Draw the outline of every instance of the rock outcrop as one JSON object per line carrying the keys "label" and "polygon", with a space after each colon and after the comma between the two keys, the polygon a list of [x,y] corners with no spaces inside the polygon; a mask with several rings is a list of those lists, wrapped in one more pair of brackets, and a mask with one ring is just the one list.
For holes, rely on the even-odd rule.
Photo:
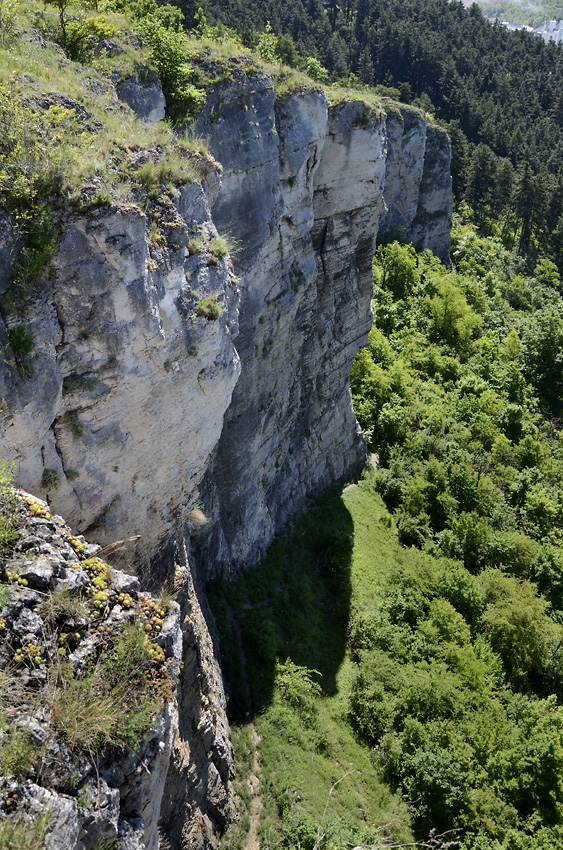
{"label": "rock outcrop", "polygon": [[233,777],[233,757],[222,676],[216,648],[208,627],[212,619],[206,598],[194,580],[184,549],[176,577],[180,591],[177,597],[183,611],[182,632],[183,641],[182,674],[178,695],[179,727],[165,790],[160,820],[161,850],[202,850],[218,847],[220,835],[231,821],[236,818],[236,805],[231,784]]}
{"label": "rock outcrop", "polygon": [[[7,558],[5,547],[0,564],[0,707],[3,723],[0,732],[0,817],[11,816],[24,825],[43,818],[45,850],[88,850],[117,842],[122,850],[157,850],[159,843],[157,823],[174,741],[178,731],[178,714],[174,691],[182,654],[179,605],[170,601],[166,611],[140,591],[138,578],[109,568],[99,556],[101,548],[73,535],[61,518],[50,514],[47,504],[21,491],[13,496],[13,507],[3,494],[1,501],[2,515],[10,514],[17,538]],[[117,711],[123,724],[142,721],[143,701],[156,712],[136,751],[129,747],[105,748],[98,743],[108,737]],[[129,629],[137,629],[138,665],[114,692],[101,693],[99,676],[123,675],[123,660],[113,669],[111,657]],[[157,703],[151,689],[163,695]],[[26,846],[23,835],[18,846]]]}
{"label": "rock outcrop", "polygon": [[118,79],[115,83],[115,90],[118,98],[129,106],[136,115],[147,122],[159,121],[165,117],[166,101],[157,74],[151,69],[139,66],[135,76],[129,76],[124,79]]}
{"label": "rock outcrop", "polygon": [[[138,208],[103,208],[84,215],[68,215],[61,220],[62,233],[52,267],[52,282],[34,297],[27,317],[35,345],[29,365],[34,374],[22,381],[15,364],[4,362],[0,371],[1,412],[0,455],[15,462],[17,481],[28,489],[43,493],[71,524],[104,544],[120,539],[139,537],[130,554],[137,565],[145,566],[185,521],[210,455],[219,438],[223,418],[240,371],[239,358],[232,341],[237,329],[238,292],[226,257],[214,257],[210,247],[218,234],[209,216],[207,197],[213,194],[212,174],[207,184],[208,196],[198,184],[184,185],[174,206],[171,201],[158,209],[158,238],[169,239],[167,250],[151,244],[148,216]],[[198,302],[213,296],[222,312],[214,321],[199,313]],[[8,319],[14,326],[21,320],[15,316]]]}

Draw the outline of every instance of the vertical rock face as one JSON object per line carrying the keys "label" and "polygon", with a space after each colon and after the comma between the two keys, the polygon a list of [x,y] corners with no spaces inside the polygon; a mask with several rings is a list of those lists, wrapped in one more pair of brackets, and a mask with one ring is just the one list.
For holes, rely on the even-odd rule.
{"label": "vertical rock face", "polygon": [[449,262],[450,232],[452,205],[449,140],[444,130],[428,124],[417,112],[404,108],[388,113],[386,123],[386,173],[384,194],[387,211],[381,222],[381,232],[385,231],[394,226],[402,230],[407,238],[413,242],[418,250],[430,249],[445,262]]}
{"label": "vertical rock face", "polygon": [[241,293],[240,333],[236,343],[243,367],[213,460],[199,492],[212,521],[202,547],[214,575],[256,561],[291,513],[303,508],[307,496],[360,468],[366,450],[353,413],[349,389],[349,374],[355,352],[366,342],[371,322],[370,301],[372,290],[371,265],[377,233],[395,224],[420,247],[448,256],[451,201],[449,146],[446,134],[429,126],[417,111],[405,109],[390,116],[370,111],[359,101],[329,107],[323,94],[308,92],[277,99],[268,80],[243,79],[211,94],[196,129],[209,138],[212,152],[224,164],[223,184],[212,210],[215,224],[240,246],[235,259]]}
{"label": "vertical rock face", "polygon": [[208,626],[211,617],[205,597],[195,585],[188,563],[185,549],[181,550],[176,576],[181,588],[178,598],[184,615],[182,626],[183,648],[183,670],[178,699],[180,722],[171,764],[167,779],[160,818],[161,850],[201,850],[218,847],[220,835],[236,815],[235,801],[230,782],[233,777],[233,757],[222,677],[217,654]]}
{"label": "vertical rock face", "polygon": [[[174,246],[165,251],[149,253],[147,216],[138,209],[105,209],[65,219],[53,267],[53,290],[38,295],[28,315],[34,339],[31,377],[23,381],[8,362],[0,365],[0,385],[2,397],[0,455],[16,462],[16,481],[27,489],[48,494],[52,505],[78,528],[102,543],[140,535],[136,548],[136,562],[146,564],[180,525],[186,516],[210,454],[216,444],[241,366],[232,339],[236,332],[238,295],[226,258],[213,258],[208,246],[217,235],[200,185],[185,185],[175,207],[170,203],[160,211],[161,231]],[[215,295],[223,313],[213,321],[198,313],[197,303],[208,295]],[[194,235],[199,238],[198,252],[190,255],[187,244]]]}
{"label": "vertical rock face", "polygon": [[[64,217],[49,287],[36,297],[29,314],[34,343],[31,378],[19,379],[13,360],[0,363],[0,455],[15,461],[17,483],[43,495],[78,528],[102,543],[142,534],[133,557],[145,567],[182,528],[198,492],[211,519],[204,542],[206,578],[256,560],[291,513],[302,508],[308,496],[359,468],[366,452],[350,403],[349,374],[354,354],[366,340],[370,324],[371,263],[377,232],[398,225],[418,246],[448,257],[451,204],[448,139],[444,132],[428,124],[418,111],[395,105],[388,115],[353,101],[330,107],[324,94],[306,90],[278,98],[268,77],[240,76],[212,90],[194,131],[208,138],[213,153],[223,166],[223,182],[184,186],[176,203],[164,203],[151,220],[136,207],[103,209]],[[230,258],[212,255],[217,229],[232,240],[239,289],[229,270]],[[16,248],[6,216],[0,220],[0,254],[7,265]],[[208,296],[216,297],[223,313],[213,321],[197,305]]]}

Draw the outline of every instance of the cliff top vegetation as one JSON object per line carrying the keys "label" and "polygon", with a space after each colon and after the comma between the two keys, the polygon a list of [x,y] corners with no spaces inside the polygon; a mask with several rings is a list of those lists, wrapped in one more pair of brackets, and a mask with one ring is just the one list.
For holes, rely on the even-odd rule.
{"label": "cliff top vegetation", "polygon": [[[465,9],[463,3],[446,0],[411,0],[399,3],[386,0],[352,0],[340,5],[331,0],[285,3],[275,0],[257,3],[244,0],[207,0],[207,16],[216,23],[238,28],[243,43],[256,48],[268,26],[271,42],[284,62],[299,68],[312,59],[322,68],[326,82],[368,87],[432,113],[447,129],[453,144],[452,175],[456,200],[465,199],[477,213],[511,220],[525,217],[528,222],[518,248],[524,253],[546,254],[563,270],[563,226],[561,174],[563,170],[563,47],[543,40],[525,31],[515,32],[488,23],[476,3]],[[190,15],[188,0],[178,0],[178,4]]]}

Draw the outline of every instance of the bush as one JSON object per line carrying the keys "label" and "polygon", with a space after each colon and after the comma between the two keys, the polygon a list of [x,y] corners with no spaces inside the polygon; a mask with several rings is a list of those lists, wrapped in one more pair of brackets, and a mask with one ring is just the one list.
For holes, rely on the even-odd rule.
{"label": "bush", "polygon": [[0,850],[41,850],[44,846],[44,839],[46,830],[48,823],[48,819],[42,818],[32,823],[20,821],[13,818],[8,817],[0,820]]}
{"label": "bush", "polygon": [[164,25],[156,15],[149,15],[139,23],[138,34],[150,49],[150,58],[157,70],[165,94],[169,98],[172,116],[180,122],[195,116],[205,101],[206,93],[190,82],[191,67],[186,63],[190,55],[189,42],[185,33],[176,31]]}
{"label": "bush", "polygon": [[222,312],[222,308],[218,301],[218,296],[214,294],[203,299],[196,303],[195,310],[197,316],[204,317],[209,320],[215,320],[221,316]]}
{"label": "bush", "polygon": [[13,44],[16,36],[16,24],[18,7],[19,5],[18,0],[0,0],[0,47],[7,49]]}
{"label": "bush", "polygon": [[0,84],[0,205],[8,210],[22,214],[29,211],[41,195],[61,181],[65,169],[68,153],[62,144],[69,119],[74,116],[73,112],[58,106],[52,106],[43,114],[35,113],[24,102],[14,81]]}
{"label": "bush", "polygon": [[13,521],[15,505],[14,497],[11,486],[14,469],[14,465],[5,460],[0,463],[0,553],[11,545],[17,538],[17,533],[14,527],[14,521]]}
{"label": "bush", "polygon": [[323,67],[318,59],[314,57],[310,57],[306,60],[305,69],[305,73],[314,80],[322,83],[327,81],[329,75],[327,69]]}

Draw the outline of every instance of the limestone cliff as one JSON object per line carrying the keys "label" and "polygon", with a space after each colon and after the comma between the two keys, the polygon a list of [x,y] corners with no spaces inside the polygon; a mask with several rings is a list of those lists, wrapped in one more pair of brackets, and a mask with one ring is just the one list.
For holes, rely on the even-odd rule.
{"label": "limestone cliff", "polygon": [[213,520],[199,550],[204,552],[207,573],[218,574],[257,560],[291,512],[302,509],[309,495],[358,470],[365,458],[365,447],[354,417],[349,390],[349,375],[354,355],[366,341],[371,322],[371,264],[377,234],[392,225],[400,227],[419,249],[429,248],[446,260],[449,254],[451,205],[450,150],[446,133],[428,124],[418,111],[395,106],[388,112],[369,110],[361,101],[329,106],[323,93],[307,92],[278,98],[267,79],[255,80],[251,86],[243,79],[211,94],[197,130],[209,138],[212,152],[224,164],[222,186],[211,211],[217,227],[231,236],[237,246],[236,263],[241,294],[240,329],[236,344],[243,368],[226,415],[222,435],[201,488],[202,501]]}
{"label": "limestone cliff", "polygon": [[[44,285],[33,297],[28,316],[34,339],[30,376],[21,376],[6,344],[6,326],[0,323],[4,359],[0,364],[0,456],[15,460],[17,484],[42,495],[78,529],[102,544],[124,538],[140,572],[175,583],[183,609],[183,671],[180,687],[180,720],[161,822],[162,847],[177,849],[216,846],[218,833],[232,814],[232,760],[220,673],[208,626],[202,583],[256,561],[289,516],[304,507],[308,497],[335,481],[358,471],[365,459],[365,445],[351,406],[349,374],[355,352],[365,343],[370,326],[371,264],[377,233],[396,224],[419,246],[448,257],[451,197],[448,136],[407,107],[369,108],[360,100],[330,105],[323,93],[309,89],[279,96],[267,75],[249,76],[239,70],[229,82],[211,88],[195,127],[223,167],[222,180],[212,168],[203,183],[182,185],[175,200],[156,200],[151,220],[138,206],[114,204],[85,212],[60,212],[58,247]],[[0,218],[0,255],[11,260],[19,250],[7,217]],[[209,521],[193,542],[188,518],[198,498]],[[228,237],[232,256],[217,248],[217,233]],[[191,575],[188,553],[197,566],[198,584]],[[17,326],[19,316],[7,315],[7,329]],[[214,313],[204,309],[206,298],[219,307]],[[0,269],[0,287],[7,279],[6,269]]]}
{"label": "limestone cliff", "polygon": [[[321,92],[304,91],[277,98],[270,78],[240,75],[231,83],[211,89],[194,131],[208,138],[212,153],[223,165],[222,183],[213,170],[204,185],[184,185],[174,205],[169,198],[157,211],[161,242],[155,243],[146,213],[130,204],[59,216],[61,234],[47,284],[34,297],[28,317],[33,333],[32,376],[22,379],[8,356],[0,366],[1,420],[0,455],[15,460],[17,482],[33,492],[43,492],[68,520],[101,543],[139,536],[134,558],[142,566],[171,551],[168,541],[190,535],[184,524],[198,492],[211,521],[201,547],[203,576],[209,577],[256,559],[291,513],[303,507],[306,497],[360,467],[366,451],[352,410],[348,378],[353,358],[370,328],[371,263],[377,232],[395,224],[418,245],[448,257],[451,204],[448,137],[413,109],[370,110],[360,101],[330,106]],[[196,305],[211,295],[223,311],[215,321],[199,313]],[[212,254],[218,229],[233,244],[233,259]],[[8,328],[18,324],[19,317],[7,316]]]}
{"label": "limestone cliff", "polygon": [[[232,341],[237,328],[238,293],[226,258],[213,258],[209,246],[218,235],[209,215],[208,202],[218,178],[214,172],[206,183],[207,196],[199,184],[184,185],[174,206],[170,200],[159,209],[160,232],[167,236],[166,251],[151,243],[147,215],[138,208],[107,208],[61,217],[61,235],[51,270],[51,283],[35,295],[28,317],[34,340],[31,377],[22,380],[13,364],[4,361],[0,370],[1,418],[0,455],[16,462],[16,480],[31,491],[44,493],[67,520],[102,543],[138,536],[134,561],[145,566],[184,522],[210,454],[216,445],[241,365]],[[223,312],[215,321],[198,314],[197,303],[213,295]],[[18,324],[19,317],[9,316],[9,327]],[[191,239],[198,245],[190,253]]]}

